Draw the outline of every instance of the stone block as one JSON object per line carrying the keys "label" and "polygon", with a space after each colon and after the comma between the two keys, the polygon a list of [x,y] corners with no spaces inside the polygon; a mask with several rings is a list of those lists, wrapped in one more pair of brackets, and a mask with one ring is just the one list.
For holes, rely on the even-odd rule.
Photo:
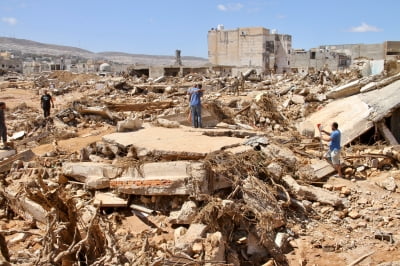
{"label": "stone block", "polygon": [[213,261],[213,263],[206,263],[205,265],[209,266],[225,262],[225,243],[222,235],[221,232],[216,232],[211,234],[207,234],[207,237],[205,243],[205,260],[208,261]]}
{"label": "stone block", "polygon": [[197,208],[196,203],[192,201],[186,201],[182,206],[181,210],[171,212],[170,215],[169,219],[171,223],[178,224],[190,224],[193,220],[197,214],[198,209]]}
{"label": "stone block", "polygon": [[122,168],[119,168],[109,164],[104,163],[86,162],[78,162],[76,163],[68,162],[63,164],[62,171],[65,176],[71,177],[80,182],[83,182],[88,188],[93,189],[99,189],[108,188],[110,185],[110,180],[115,178],[121,174],[123,170]]}
{"label": "stone block", "polygon": [[110,181],[110,186],[120,192],[128,194],[145,195],[196,195],[208,193],[208,184],[207,175],[203,163],[184,161],[174,161],[170,162],[165,162],[149,163],[142,165],[140,169],[132,168],[128,169],[126,173],[121,177]]}
{"label": "stone block", "polygon": [[175,249],[179,251],[182,251],[190,255],[192,251],[192,247],[194,243],[201,241],[205,236],[206,230],[207,230],[207,226],[203,224],[191,224],[187,231],[183,234],[184,230],[180,229],[179,231],[175,230],[174,236],[175,244]]}
{"label": "stone block", "polygon": [[101,207],[126,207],[128,202],[127,200],[120,198],[117,196],[111,193],[103,193],[97,192],[94,198],[94,205],[97,206],[101,205]]}
{"label": "stone block", "polygon": [[127,119],[123,121],[119,121],[117,124],[117,132],[127,132],[137,130],[141,128],[142,126],[142,120],[138,119],[134,118],[136,119]]}

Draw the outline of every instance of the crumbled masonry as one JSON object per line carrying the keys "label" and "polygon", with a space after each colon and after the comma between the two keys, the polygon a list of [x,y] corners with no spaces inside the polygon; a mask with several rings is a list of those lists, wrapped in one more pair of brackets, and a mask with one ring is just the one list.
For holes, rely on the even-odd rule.
{"label": "crumbled masonry", "polygon": [[[0,101],[7,101],[6,120],[11,148],[0,150],[0,265],[293,265],[393,265],[400,263],[400,211],[400,135],[398,123],[400,119],[400,75],[391,63],[385,64],[386,68],[380,75],[361,77],[363,59],[346,71],[321,71],[315,73],[272,75],[252,79],[252,71],[245,75],[244,89],[232,88],[233,78],[212,72],[205,74],[192,73],[180,78],[165,75],[153,80],[143,76],[100,76],[57,71],[36,76],[22,76],[15,82],[0,81]],[[337,121],[343,134],[341,155],[343,178],[335,177],[335,170],[324,158],[328,142],[320,141],[317,123],[329,132],[331,123]],[[191,128],[186,90],[195,83],[203,83],[203,128]],[[43,118],[39,104],[39,95],[51,82],[54,86],[55,107],[48,118]]]}

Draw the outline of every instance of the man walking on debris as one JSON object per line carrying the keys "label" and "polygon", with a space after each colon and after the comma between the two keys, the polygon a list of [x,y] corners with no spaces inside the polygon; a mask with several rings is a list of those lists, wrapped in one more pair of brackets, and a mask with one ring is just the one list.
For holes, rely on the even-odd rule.
{"label": "man walking on debris", "polygon": [[48,92],[46,89],[44,92],[44,94],[41,98],[41,106],[44,112],[44,116],[45,118],[49,116],[50,114],[50,107],[51,105],[53,109],[54,107],[54,103],[52,97]]}
{"label": "man walking on debris", "polygon": [[7,130],[5,120],[5,116],[4,112],[6,107],[6,105],[4,102],[0,102],[0,138],[2,138],[3,144],[3,145],[6,149],[7,145]]}
{"label": "man walking on debris", "polygon": [[201,98],[203,94],[202,84],[196,84],[194,87],[189,89],[188,91],[190,106],[191,116],[192,120],[192,124],[194,128],[201,128],[202,126],[201,111]]}
{"label": "man walking on debris", "polygon": [[341,141],[341,133],[338,128],[338,124],[337,122],[333,122],[331,127],[333,132],[329,133],[321,128],[318,129],[322,132],[330,137],[326,137],[322,140],[330,141],[329,146],[329,150],[326,155],[327,160],[333,165],[337,172],[339,177],[343,177],[341,172],[340,159],[340,153],[341,149],[340,145]]}

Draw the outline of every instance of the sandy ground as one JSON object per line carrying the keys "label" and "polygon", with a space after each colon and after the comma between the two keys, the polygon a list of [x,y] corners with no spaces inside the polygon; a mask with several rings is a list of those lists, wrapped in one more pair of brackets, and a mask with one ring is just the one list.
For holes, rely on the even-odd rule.
{"label": "sandy ground", "polygon": [[0,95],[0,101],[5,102],[8,108],[13,108],[18,105],[25,102],[29,107],[38,108],[40,108],[40,97],[35,91],[31,90],[20,89],[12,88],[9,88],[1,90]]}
{"label": "sandy ground", "polygon": [[[90,144],[101,140],[103,136],[111,133],[116,132],[114,128],[107,127],[103,128],[99,128],[95,130],[91,129],[86,129],[78,132],[78,137],[58,141],[58,145],[61,149],[67,151],[68,153],[79,152],[82,148],[86,147]],[[42,155],[54,149],[52,144],[45,144],[36,147],[31,150],[38,155]]]}

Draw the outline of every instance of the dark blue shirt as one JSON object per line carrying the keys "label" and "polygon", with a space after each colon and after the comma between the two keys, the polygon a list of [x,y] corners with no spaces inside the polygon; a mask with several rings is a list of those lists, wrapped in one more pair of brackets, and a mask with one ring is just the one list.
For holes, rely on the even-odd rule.
{"label": "dark blue shirt", "polygon": [[330,136],[331,137],[331,141],[329,147],[331,151],[335,150],[339,150],[341,149],[340,145],[341,141],[341,132],[338,130],[333,130]]}

